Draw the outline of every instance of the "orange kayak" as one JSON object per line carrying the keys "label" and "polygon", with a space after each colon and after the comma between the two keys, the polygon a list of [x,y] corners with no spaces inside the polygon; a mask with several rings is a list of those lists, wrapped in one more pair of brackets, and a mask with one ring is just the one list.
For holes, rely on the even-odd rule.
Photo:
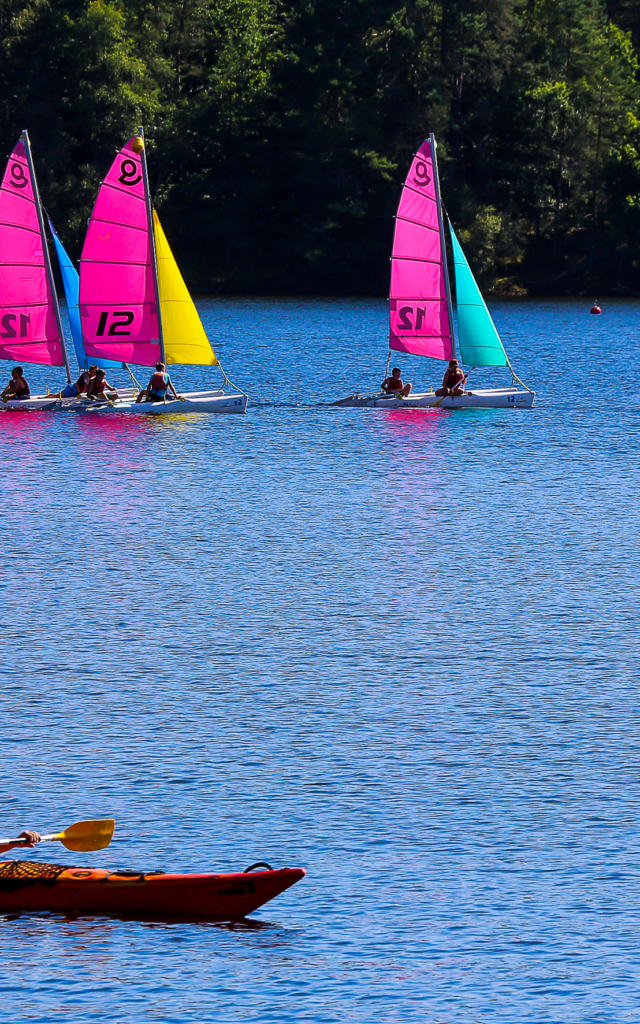
{"label": "orange kayak", "polygon": [[209,874],[174,874],[159,872],[114,871],[72,867],[23,861],[0,861],[0,912],[31,911],[54,911],[86,914],[101,913],[132,917],[161,916],[220,921],[231,921],[241,919],[285,890],[305,876],[303,868],[284,868],[275,870],[264,864],[257,864],[241,873]]}

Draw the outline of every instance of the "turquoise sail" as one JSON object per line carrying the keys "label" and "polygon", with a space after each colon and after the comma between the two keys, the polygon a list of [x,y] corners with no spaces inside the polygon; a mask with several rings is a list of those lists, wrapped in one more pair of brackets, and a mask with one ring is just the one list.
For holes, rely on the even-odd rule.
{"label": "turquoise sail", "polygon": [[469,366],[510,366],[505,351],[493,321],[449,220],[449,227],[453,251],[456,288],[456,300],[458,331],[458,346],[462,362]]}
{"label": "turquoise sail", "polygon": [[[48,218],[49,225],[60,267],[67,305],[72,337],[76,353],[77,362],[80,369],[86,369],[90,363],[84,347],[79,310],[79,275],[56,233],[50,218]],[[125,367],[126,364],[115,361],[96,359],[91,359],[92,365],[105,368],[110,367]]]}

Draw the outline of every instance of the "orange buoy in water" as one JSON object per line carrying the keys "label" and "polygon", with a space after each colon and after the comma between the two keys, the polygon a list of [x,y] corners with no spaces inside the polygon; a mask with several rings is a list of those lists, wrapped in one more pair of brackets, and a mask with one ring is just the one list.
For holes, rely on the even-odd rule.
{"label": "orange buoy in water", "polygon": [[595,301],[590,310],[591,315],[592,314],[601,314],[602,310],[600,306]]}

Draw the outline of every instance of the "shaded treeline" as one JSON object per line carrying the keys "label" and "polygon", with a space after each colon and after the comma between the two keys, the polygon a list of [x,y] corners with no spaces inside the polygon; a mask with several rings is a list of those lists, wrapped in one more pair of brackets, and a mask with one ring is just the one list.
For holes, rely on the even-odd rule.
{"label": "shaded treeline", "polygon": [[146,128],[152,188],[168,234],[191,283],[205,292],[386,293],[393,214],[410,156],[431,129],[437,134],[444,201],[485,287],[508,292],[640,291],[640,86],[637,55],[640,44],[640,10],[632,0],[343,0],[0,0],[0,128],[6,154],[23,126],[30,130],[43,198],[64,239],[76,257],[96,189],[117,147],[142,123]]}

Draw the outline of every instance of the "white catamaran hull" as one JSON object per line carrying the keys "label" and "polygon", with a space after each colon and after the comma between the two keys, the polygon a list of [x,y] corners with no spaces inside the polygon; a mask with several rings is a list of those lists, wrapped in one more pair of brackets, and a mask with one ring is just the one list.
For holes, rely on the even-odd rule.
{"label": "white catamaran hull", "polygon": [[10,411],[39,411],[62,410],[78,412],[115,412],[140,415],[148,415],[232,413],[242,414],[247,410],[248,396],[238,393],[227,395],[222,391],[184,393],[179,400],[172,399],[162,402],[135,402],[135,392],[127,388],[115,401],[81,398],[66,398],[59,395],[35,396],[29,399],[0,402],[0,409]]}
{"label": "white catamaran hull", "polygon": [[9,400],[0,402],[0,409],[8,411],[38,411],[54,409],[60,407],[60,401],[57,395],[50,395],[48,396],[35,396],[29,399],[17,400]]}
{"label": "white catamaran hull", "polygon": [[159,402],[145,401],[138,403],[130,397],[119,398],[113,401],[72,400],[66,404],[66,408],[84,412],[121,413],[156,416],[161,415],[216,413],[241,414],[246,411],[248,399],[246,395],[237,393],[227,395],[222,391],[183,393],[179,399],[169,399]]}
{"label": "white catamaran hull", "polygon": [[535,402],[535,392],[510,388],[501,389],[478,389],[469,394],[456,397],[439,397],[434,392],[424,393],[411,393],[408,397],[387,395],[379,393],[368,395],[355,394],[331,404],[335,406],[351,408],[360,407],[391,409],[430,408],[455,409],[494,408],[531,408]]}

